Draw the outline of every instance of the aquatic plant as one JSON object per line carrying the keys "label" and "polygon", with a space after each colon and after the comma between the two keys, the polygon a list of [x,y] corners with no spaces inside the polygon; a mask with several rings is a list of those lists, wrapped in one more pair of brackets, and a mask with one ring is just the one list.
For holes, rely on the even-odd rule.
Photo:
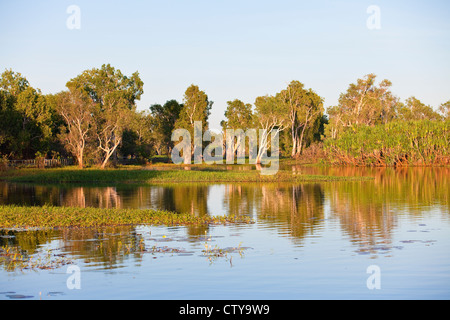
{"label": "aquatic plant", "polygon": [[347,130],[335,139],[328,138],[325,142],[325,149],[331,163],[341,165],[372,166],[383,166],[434,165],[450,165],[450,125],[449,120],[443,121],[419,120],[421,121],[399,121],[371,126],[364,125],[354,126],[352,130]]}
{"label": "aquatic plant", "polygon": [[6,271],[14,271],[18,270],[22,271],[29,270],[46,270],[55,269],[73,263],[73,261],[61,255],[53,254],[52,250],[38,251],[34,254],[30,255],[19,247],[15,246],[4,246],[0,248],[0,266],[3,265]]}
{"label": "aquatic plant", "polygon": [[0,206],[0,229],[26,230],[30,228],[49,228],[82,227],[114,226],[123,225],[166,225],[170,226],[179,225],[212,225],[236,223],[253,223],[250,218],[243,216],[195,216],[187,213],[183,214],[172,212],[156,210],[124,209],[79,208],[73,207],[53,207],[49,206],[37,207]]}

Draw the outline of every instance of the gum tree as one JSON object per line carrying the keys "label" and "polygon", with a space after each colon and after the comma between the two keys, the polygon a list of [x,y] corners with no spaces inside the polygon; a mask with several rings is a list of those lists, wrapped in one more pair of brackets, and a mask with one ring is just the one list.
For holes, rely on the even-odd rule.
{"label": "gum tree", "polygon": [[306,131],[314,125],[317,119],[321,117],[323,113],[323,99],[315,93],[312,89],[306,90],[301,82],[297,81],[292,81],[287,88],[279,93],[279,97],[289,111],[289,119],[292,141],[292,146],[291,157],[297,157],[302,153],[303,147],[303,141]]}
{"label": "gum tree", "polygon": [[[236,98],[235,100],[227,102],[227,108],[224,115],[227,119],[221,122],[222,129],[225,136],[229,133],[233,132],[235,136],[226,137],[227,139],[229,138],[232,143],[228,152],[233,154],[227,154],[227,158],[231,159],[238,149],[241,148],[243,154],[239,155],[245,157],[245,147],[241,144],[245,144],[245,136],[244,131],[254,128],[254,122],[252,106],[251,104],[247,104]],[[234,130],[242,130],[242,132],[237,132]]]}
{"label": "gum tree", "polygon": [[418,99],[413,96],[406,100],[406,104],[401,104],[398,110],[398,118],[401,120],[411,121],[414,120],[441,120],[441,115],[435,111],[434,111],[432,107],[423,103]]}
{"label": "gum tree", "polygon": [[3,143],[4,152],[10,155],[23,158],[33,158],[37,152],[42,153],[47,153],[53,136],[52,125],[54,112],[51,108],[51,104],[47,100],[49,98],[38,89],[31,87],[27,79],[20,74],[11,70],[7,70],[0,76],[0,90],[2,93],[0,114],[2,126],[0,130],[0,137]]}
{"label": "gum tree", "polygon": [[97,107],[93,113],[94,120],[93,124],[95,135],[97,139],[99,151],[103,154],[101,168],[104,169],[122,141],[122,135],[128,124],[132,115],[136,108],[136,100],[139,100],[143,92],[143,83],[139,76],[138,72],[133,73],[130,77],[126,76],[119,70],[109,65],[104,65],[99,69],[86,70],[82,74],[71,80],[67,84],[68,87],[82,88],[90,97]]}
{"label": "gum tree", "polygon": [[161,149],[166,149],[167,154],[170,154],[173,147],[173,142],[171,141],[171,137],[172,133],[175,128],[175,125],[180,115],[181,110],[183,109],[183,105],[179,103],[175,100],[169,100],[163,105],[157,104],[150,106],[150,111],[153,119],[152,124],[153,133],[155,138],[156,147],[159,154],[163,153]]}
{"label": "gum tree", "polygon": [[328,113],[330,117],[330,121],[328,130],[330,135],[335,138],[343,131],[349,128],[355,129],[359,124],[372,125],[383,123],[385,124],[392,120],[396,117],[396,112],[399,105],[398,97],[397,99],[390,90],[392,83],[388,80],[381,81],[379,85],[376,85],[376,75],[372,74],[368,74],[362,79],[358,79],[356,83],[350,84],[346,92],[341,94],[339,100],[339,104],[328,109]]}
{"label": "gum tree", "polygon": [[65,147],[69,152],[73,154],[77,161],[78,167],[83,168],[84,164],[84,156],[85,150],[93,122],[93,118],[92,115],[96,108],[95,104],[86,92],[77,88],[72,87],[69,91],[62,92],[56,95],[56,106],[58,112],[64,120],[65,126],[59,136]]}
{"label": "gum tree", "polygon": [[184,129],[188,130],[192,137],[191,144],[193,146],[192,151],[194,155],[200,155],[203,150],[197,150],[199,144],[194,142],[198,140],[202,141],[202,137],[194,137],[194,130],[195,122],[202,122],[202,132],[208,130],[209,125],[208,121],[213,102],[209,100],[207,94],[199,89],[199,87],[195,85],[191,85],[185,92],[183,99],[183,104],[179,114],[179,116],[175,124],[175,129]]}
{"label": "gum tree", "polygon": [[289,126],[289,112],[288,105],[282,101],[278,95],[276,96],[263,96],[257,97],[254,104],[255,106],[255,120],[259,125],[260,129],[259,142],[259,147],[255,163],[260,164],[263,156],[269,148],[270,142],[269,137],[272,133],[272,137],[278,135]]}
{"label": "gum tree", "polygon": [[450,118],[450,100],[445,103],[444,103],[439,107],[439,111],[443,117],[444,119],[449,120]]}

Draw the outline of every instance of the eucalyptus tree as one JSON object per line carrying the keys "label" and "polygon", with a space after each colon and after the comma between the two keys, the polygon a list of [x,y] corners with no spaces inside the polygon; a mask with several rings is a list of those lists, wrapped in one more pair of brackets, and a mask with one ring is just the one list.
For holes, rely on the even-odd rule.
{"label": "eucalyptus tree", "polygon": [[439,111],[443,117],[444,119],[449,120],[450,118],[450,100],[445,103],[444,103],[439,107]]}
{"label": "eucalyptus tree", "polygon": [[150,110],[152,118],[152,128],[155,139],[158,154],[166,153],[170,154],[173,147],[173,143],[171,139],[172,132],[176,129],[175,125],[180,115],[180,113],[183,108],[183,104],[178,103],[176,100],[168,100],[164,105],[156,104],[150,106]]}
{"label": "eucalyptus tree", "polygon": [[316,123],[317,119],[321,118],[324,110],[323,107],[323,99],[319,96],[311,89],[307,90],[301,82],[297,81],[292,81],[287,88],[279,93],[279,96],[282,102],[286,104],[289,115],[289,119],[292,141],[292,146],[291,157],[297,157],[302,153],[303,147],[303,141],[306,130],[310,129]]}
{"label": "eucalyptus tree", "polygon": [[254,128],[254,120],[252,106],[251,104],[245,103],[238,99],[227,102],[227,108],[224,115],[227,119],[221,122],[222,129],[229,148],[226,152],[227,159],[227,163],[234,163],[234,155],[239,149],[238,156],[238,163],[245,162],[245,138],[246,136],[245,131],[250,130]]}
{"label": "eucalyptus tree", "polygon": [[[283,102],[279,95],[271,96],[263,96],[257,97],[254,104],[255,106],[255,120],[260,129],[259,140],[259,146],[256,161],[257,164],[261,164],[262,158],[269,149],[270,143],[274,143],[273,139],[279,136],[279,133],[289,127],[289,109],[287,104]],[[269,141],[270,134],[272,140]],[[273,152],[280,150],[272,150]]]}
{"label": "eucalyptus tree", "polygon": [[67,87],[82,88],[90,97],[97,107],[93,113],[94,120],[93,125],[98,144],[98,149],[103,155],[101,168],[105,168],[111,157],[116,151],[122,140],[122,135],[128,124],[136,108],[136,100],[139,100],[143,92],[143,83],[139,76],[138,72],[133,73],[130,77],[126,76],[119,70],[109,65],[104,65],[99,69],[95,68],[90,70],[86,70],[80,75],[72,79],[67,83]]}
{"label": "eucalyptus tree", "polygon": [[[192,150],[193,154],[198,156],[202,154],[202,150],[199,150],[199,146],[201,146],[203,137],[194,135],[195,132],[205,132],[209,127],[209,123],[208,121],[213,102],[209,100],[208,96],[205,92],[200,90],[198,86],[192,85],[186,89],[183,99],[183,104],[179,114],[179,116],[175,123],[175,129],[186,129],[194,139],[191,140]],[[201,122],[201,130],[194,130],[196,122]]]}
{"label": "eucalyptus tree", "polygon": [[62,92],[56,95],[56,107],[57,111],[61,116],[64,119],[65,125],[61,130],[59,137],[65,147],[75,158],[79,167],[83,169],[85,151],[89,137],[91,133],[94,120],[93,115],[96,109],[96,105],[87,93],[79,88],[72,87],[69,91]]}
{"label": "eucalyptus tree", "polygon": [[368,74],[362,79],[358,79],[356,83],[350,84],[346,92],[341,94],[338,105],[328,109],[328,113],[330,120],[328,131],[330,132],[332,137],[336,138],[338,134],[347,128],[354,128],[359,124],[371,125],[387,123],[395,118],[399,102],[398,98],[394,96],[390,90],[392,83],[388,80],[381,81],[379,85],[376,85],[376,75],[372,74]]}
{"label": "eucalyptus tree", "polygon": [[156,121],[152,115],[147,111],[142,111],[132,114],[129,124],[123,133],[121,146],[119,148],[120,154],[125,157],[132,156],[137,160],[144,161],[153,155],[153,149],[158,147],[162,142],[159,136],[155,135],[153,126]]}
{"label": "eucalyptus tree", "polygon": [[397,115],[400,120],[412,121],[417,120],[440,120],[442,119],[441,115],[437,112],[430,106],[423,103],[418,99],[413,96],[406,100],[406,104],[401,104],[398,110]]}
{"label": "eucalyptus tree", "polygon": [[5,70],[0,77],[0,90],[2,94],[2,105],[0,113],[2,127],[0,130],[0,134],[3,144],[4,152],[16,157],[25,158],[33,158],[37,152],[42,153],[47,153],[50,147],[50,143],[53,136],[52,124],[53,118],[53,110],[47,100],[47,96],[38,89],[31,87],[27,79],[20,74],[11,70]]}

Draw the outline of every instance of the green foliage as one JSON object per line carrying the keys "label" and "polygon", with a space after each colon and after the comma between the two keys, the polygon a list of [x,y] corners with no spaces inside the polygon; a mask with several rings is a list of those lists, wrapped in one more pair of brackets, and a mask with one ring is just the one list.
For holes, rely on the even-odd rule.
{"label": "green foliage", "polygon": [[171,212],[155,210],[123,209],[79,208],[73,207],[30,207],[0,206],[0,228],[7,229],[47,228],[115,226],[124,225],[206,225],[236,223],[251,223],[250,219],[244,216],[236,217],[232,216],[226,217],[221,216],[217,217],[206,215],[200,217],[186,213],[182,214]]}
{"label": "green foliage", "polygon": [[195,85],[190,85],[192,86],[188,87],[184,95],[183,102],[179,115],[175,125],[175,129],[185,129],[190,131],[193,137],[194,122],[198,121],[202,122],[202,128],[204,131],[208,129],[208,119],[212,108],[213,102],[209,100],[207,94],[199,89],[199,87]]}
{"label": "green foliage", "polygon": [[[155,154],[170,155],[175,143],[171,139],[173,129],[187,129],[193,138],[195,121],[201,121],[203,133],[208,129],[208,121],[213,103],[205,92],[195,85],[186,88],[182,105],[175,100],[168,101],[163,105],[155,104],[150,107],[150,113],[136,111],[136,103],[143,93],[143,84],[138,72],[128,76],[108,64],[85,71],[66,83],[68,90],[57,94],[44,95],[39,89],[33,88],[24,76],[11,70],[5,70],[0,77],[0,154],[3,159],[34,159],[38,153],[42,159],[56,155],[75,157],[81,168],[86,159],[93,160],[104,168],[109,164],[110,160],[122,156],[140,160],[144,163]],[[303,150],[313,144],[315,152],[308,152],[309,156],[323,154],[317,150],[325,138],[325,149],[333,162],[360,165],[395,165],[417,163],[427,164],[446,163],[448,156],[448,132],[445,128],[449,118],[450,101],[444,103],[436,110],[412,96],[403,103],[390,91],[392,84],[388,79],[376,84],[376,75],[369,74],[351,85],[340,96],[338,105],[327,108],[328,117],[324,116],[323,98],[299,81],[292,81],[287,88],[276,94],[257,97],[253,105],[245,103],[238,99],[228,102],[225,119],[221,124],[225,134],[226,129],[265,129],[267,134],[260,137],[257,162],[261,161],[262,154],[270,148],[268,133],[274,129],[280,136],[280,154],[294,158],[305,157]],[[235,152],[239,142],[236,137]]]}
{"label": "green foliage", "polygon": [[26,79],[20,73],[16,73],[10,70],[6,70],[0,77],[0,152],[13,158],[28,159],[34,158],[34,154],[39,151],[45,153],[49,152],[56,134],[53,126],[55,119],[55,111],[50,101],[50,96],[43,95],[40,90],[32,88]]}
{"label": "green foliage", "polygon": [[406,104],[400,104],[398,108],[397,117],[398,119],[407,121],[422,120],[428,119],[429,120],[441,120],[441,115],[434,111],[432,107],[424,104],[419,100],[414,97],[411,97],[406,100]]}
{"label": "green foliage", "polygon": [[420,121],[396,121],[374,126],[360,125],[347,130],[342,133],[339,138],[335,139],[328,138],[325,142],[325,147],[331,162],[339,164],[382,166],[423,165],[448,164],[450,159],[450,121],[444,121],[418,120]]}
{"label": "green foliage", "polygon": [[444,119],[450,119],[450,100],[444,103],[439,107],[439,111]]}
{"label": "green foliage", "polygon": [[246,130],[254,127],[254,121],[252,108],[252,104],[246,104],[239,99],[235,99],[235,100],[227,102],[227,108],[224,114],[227,120],[222,121],[222,126],[225,133],[225,129],[241,129]]}
{"label": "green foliage", "polygon": [[151,126],[156,150],[159,155],[164,154],[169,155],[174,145],[171,139],[172,134],[173,130],[177,129],[175,125],[180,115],[181,110],[183,110],[183,104],[179,104],[176,100],[171,100],[166,102],[163,106],[159,104],[152,105],[150,108],[152,118],[150,126]]}
{"label": "green foliage", "polygon": [[93,112],[93,122],[94,132],[98,145],[98,150],[103,154],[102,159],[102,168],[105,168],[111,157],[116,151],[122,141],[122,135],[127,126],[132,119],[135,111],[135,102],[140,99],[143,92],[143,83],[139,76],[138,72],[133,73],[131,77],[124,76],[121,71],[109,65],[104,65],[99,69],[86,70],[82,74],[71,80],[66,85],[70,90],[75,91],[81,90],[83,93],[87,93],[96,107]]}
{"label": "green foliage", "polygon": [[370,74],[363,79],[358,79],[357,84],[351,84],[346,93],[341,94],[338,105],[328,109],[329,121],[325,128],[326,141],[325,146],[329,159],[332,163],[352,165],[387,166],[449,164],[449,123],[443,121],[446,117],[448,105],[444,104],[439,108],[440,114],[414,97],[408,98],[404,104],[390,92],[391,82],[384,79],[377,87],[375,83],[376,75]]}
{"label": "green foliage", "polygon": [[215,166],[198,168],[194,166],[188,170],[177,170],[170,167],[166,170],[123,169],[109,169],[105,170],[91,169],[82,170],[71,168],[39,170],[31,169],[25,169],[17,173],[10,175],[4,174],[3,179],[13,182],[42,183],[63,183],[100,184],[135,183],[146,184],[184,182],[277,182],[283,181],[300,182],[310,182],[360,179],[360,177],[339,177],[316,175],[306,175],[296,174],[290,171],[280,171],[276,174],[271,176],[261,176],[257,170],[247,170],[243,171],[233,170],[227,170],[226,166],[213,167]]}
{"label": "green foliage", "polygon": [[396,118],[396,111],[399,105],[398,98],[395,97],[390,90],[392,83],[388,80],[384,80],[378,85],[376,85],[376,75],[372,74],[368,74],[362,79],[358,79],[356,83],[350,84],[346,92],[341,94],[339,100],[339,105],[330,107],[327,111],[330,118],[330,122],[327,131],[327,135],[333,138],[337,138],[339,134],[347,128],[357,126],[361,124],[370,125],[374,125],[391,121]]}

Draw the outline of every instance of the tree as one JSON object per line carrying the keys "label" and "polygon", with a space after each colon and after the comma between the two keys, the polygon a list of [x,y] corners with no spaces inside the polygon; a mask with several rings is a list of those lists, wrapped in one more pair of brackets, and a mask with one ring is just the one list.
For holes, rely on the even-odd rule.
{"label": "tree", "polygon": [[450,119],[450,100],[445,103],[444,103],[439,107],[439,111],[445,120],[446,119]]}
{"label": "tree", "polygon": [[119,149],[121,155],[126,157],[131,156],[136,158],[141,161],[148,159],[152,156],[152,147],[159,141],[154,137],[153,128],[154,119],[152,115],[145,111],[140,112],[136,112],[132,115],[131,120],[127,128],[123,133],[122,143]]}
{"label": "tree", "polygon": [[300,136],[296,150],[297,150],[296,157],[302,153],[304,142],[305,132],[309,129],[313,127],[322,117],[323,111],[323,99],[313,91],[310,88],[307,93],[307,100],[300,110],[298,114],[298,122],[302,128]]}
{"label": "tree", "polygon": [[413,96],[407,99],[405,104],[401,104],[398,110],[398,118],[402,120],[408,120],[406,121],[417,120],[441,120],[441,116],[436,112],[434,111],[432,107],[424,104],[418,99]]}
{"label": "tree", "polygon": [[191,85],[185,92],[183,100],[183,106],[180,111],[179,117],[175,124],[175,129],[187,129],[191,135],[191,145],[193,145],[192,152],[195,155],[200,155],[203,150],[197,150],[199,144],[195,143],[196,138],[202,140],[201,137],[194,137],[194,128],[195,122],[202,122],[202,132],[208,130],[209,125],[208,120],[213,103],[212,101],[209,101],[207,94],[199,89],[199,87],[195,85]]}
{"label": "tree", "polygon": [[271,133],[273,138],[289,126],[289,110],[287,104],[282,101],[279,95],[275,96],[265,96],[257,97],[255,101],[255,118],[260,127],[259,146],[258,152],[255,163],[260,164],[263,156],[269,148],[269,136]]}
{"label": "tree", "polygon": [[291,156],[295,157],[298,153],[297,149],[299,137],[299,131],[301,127],[298,122],[298,114],[301,108],[306,102],[306,91],[303,84],[298,81],[292,81],[286,89],[280,92],[280,97],[289,109],[289,120],[291,128],[292,145],[292,149]]}
{"label": "tree", "polygon": [[16,105],[16,110],[21,114],[22,130],[22,143],[23,149],[22,154],[29,158],[33,158],[36,152],[45,153],[45,154],[49,151],[50,143],[52,136],[53,112],[46,96],[42,94],[40,90],[29,87],[19,94]]}
{"label": "tree", "polygon": [[171,137],[173,130],[175,130],[175,125],[180,115],[183,105],[178,103],[176,100],[168,100],[163,106],[159,104],[152,105],[150,109],[153,121],[152,122],[153,133],[155,138],[157,152],[159,154],[163,153],[162,150],[164,147],[166,154],[170,154],[173,147],[173,143]]}
{"label": "tree", "polygon": [[67,150],[74,155],[80,168],[83,168],[84,164],[83,160],[89,134],[92,128],[93,120],[92,116],[96,107],[95,104],[85,91],[73,88],[69,91],[61,92],[56,96],[58,113],[62,116],[65,122],[65,127],[60,134],[60,138]]}
{"label": "tree", "polygon": [[2,89],[0,91],[0,154],[4,154],[6,155],[11,153],[11,145],[13,136],[11,130],[13,125],[15,121],[14,122],[15,114],[14,116],[12,97],[10,93]]}
{"label": "tree", "polygon": [[94,113],[94,126],[98,144],[98,148],[103,154],[101,168],[104,169],[122,141],[122,133],[125,130],[136,107],[135,102],[140,99],[143,92],[143,83],[139,76],[138,72],[133,73],[131,77],[124,76],[121,71],[114,68],[110,64],[102,66],[100,69],[85,70],[82,74],[71,80],[67,83],[67,87],[72,88],[82,88],[90,97],[97,107]]}
{"label": "tree", "polygon": [[303,140],[306,130],[312,127],[318,118],[322,117],[323,109],[323,99],[310,89],[306,90],[303,84],[298,81],[292,81],[287,88],[279,93],[280,98],[286,105],[289,112],[289,118],[292,141],[292,148],[291,157],[297,157],[302,153],[303,145]]}
{"label": "tree", "polygon": [[14,72],[10,69],[11,70],[5,70],[2,74],[0,80],[0,89],[4,89],[3,90],[8,92],[14,97],[16,97],[30,86],[28,80],[24,77],[20,73]]}
{"label": "tree", "polygon": [[[221,125],[226,138],[227,133],[233,132],[233,137],[230,136],[230,141],[233,141],[232,148],[228,151],[232,153],[233,157],[227,153],[227,159],[234,159],[234,155],[238,149],[242,150],[242,154],[237,156],[240,158],[245,157],[245,138],[244,131],[248,129],[253,128],[254,121],[252,108],[252,104],[246,104],[240,100],[236,99],[235,100],[227,102],[227,108],[225,112],[226,120],[222,121]],[[237,132],[233,130],[242,130],[242,132]]]}
{"label": "tree", "polygon": [[52,124],[54,111],[51,107],[47,100],[47,96],[43,95],[39,89],[35,89],[29,85],[27,79],[20,74],[7,69],[1,76],[0,81],[0,90],[2,93],[2,107],[0,113],[1,118],[0,122],[4,122],[0,134],[3,145],[4,152],[22,158],[33,158],[37,152],[42,153],[47,153],[50,148],[50,143],[53,138]]}
{"label": "tree", "polygon": [[399,104],[398,98],[394,96],[390,90],[392,83],[388,80],[384,80],[377,86],[375,83],[376,75],[372,74],[368,74],[362,79],[358,79],[356,84],[350,84],[347,92],[340,95],[338,106],[333,106],[327,110],[330,117],[329,128],[327,130],[332,137],[336,138],[338,134],[347,128],[355,128],[358,124],[373,125],[381,123],[386,123],[392,120],[396,117],[396,111]]}

